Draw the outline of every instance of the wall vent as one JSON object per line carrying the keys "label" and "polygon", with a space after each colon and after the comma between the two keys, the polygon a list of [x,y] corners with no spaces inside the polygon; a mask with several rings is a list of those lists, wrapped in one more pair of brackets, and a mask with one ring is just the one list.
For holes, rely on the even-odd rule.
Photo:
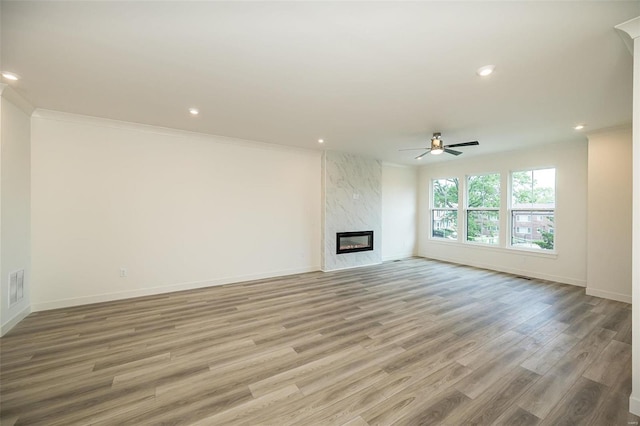
{"label": "wall vent", "polygon": [[10,273],[9,280],[9,308],[25,297],[24,296],[24,270],[21,270]]}

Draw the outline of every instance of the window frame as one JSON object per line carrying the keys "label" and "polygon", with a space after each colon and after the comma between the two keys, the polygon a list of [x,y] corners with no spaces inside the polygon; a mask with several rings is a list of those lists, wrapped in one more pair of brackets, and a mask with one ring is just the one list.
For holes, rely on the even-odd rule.
{"label": "window frame", "polygon": [[[429,239],[441,242],[459,242],[460,238],[460,197],[461,189],[459,176],[451,176],[449,177],[445,177],[431,178],[429,188],[430,207],[429,228],[430,230],[429,235]],[[452,208],[446,207],[435,207],[434,187],[435,189],[434,181],[446,181],[453,180],[457,180],[458,189],[457,202],[457,206]],[[455,238],[448,238],[445,236],[435,236],[434,233],[435,228],[434,225],[435,221],[434,218],[435,212],[455,212],[456,221]]]}
{"label": "window frame", "polygon": [[[522,251],[533,253],[554,255],[557,254],[557,234],[554,226],[550,232],[554,235],[553,248],[551,249],[515,246],[513,242],[516,226],[525,227],[530,228],[532,234],[534,227],[533,223],[536,216],[544,216],[551,211],[556,224],[557,212],[557,166],[547,166],[545,167],[540,167],[519,169],[510,171],[508,180],[507,205],[508,229],[507,228],[508,237],[506,243],[506,249]],[[554,169],[554,198],[553,207],[536,207],[530,206],[524,207],[514,207],[513,192],[513,177],[514,173],[525,172],[534,172],[538,170],[549,170]],[[520,214],[531,218],[527,221],[520,221],[516,219]],[[517,225],[520,223],[527,223],[527,225]]]}
{"label": "window frame", "polygon": [[[464,197],[464,226],[465,232],[463,241],[466,243],[476,245],[482,245],[490,247],[502,247],[501,230],[501,209],[503,204],[502,195],[502,174],[499,172],[487,172],[468,175],[465,176]],[[470,186],[469,182],[472,177],[488,176],[489,175],[498,175],[498,183],[499,205],[498,207],[469,207],[469,190]],[[497,231],[497,241],[495,244],[471,240],[469,238],[469,212],[489,212],[496,213],[498,218],[497,223],[498,228]]]}

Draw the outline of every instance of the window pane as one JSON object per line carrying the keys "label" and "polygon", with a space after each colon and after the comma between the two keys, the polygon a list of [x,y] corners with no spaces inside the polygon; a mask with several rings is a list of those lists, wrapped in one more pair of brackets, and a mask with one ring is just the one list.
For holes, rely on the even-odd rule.
{"label": "window pane", "polygon": [[551,208],[555,207],[555,169],[533,170],[534,194],[534,202],[538,208]]}
{"label": "window pane", "polygon": [[533,172],[531,171],[512,172],[512,180],[511,184],[512,196],[512,207],[517,207],[525,205],[529,206],[532,202],[532,190]]}
{"label": "window pane", "polygon": [[471,176],[468,177],[468,208],[500,208],[500,174],[487,174],[489,175]]}
{"label": "window pane", "polygon": [[512,180],[511,184],[512,196],[512,207],[517,208],[555,208],[555,168],[546,169],[523,171],[512,173]]}
{"label": "window pane", "polygon": [[457,239],[457,210],[432,210],[432,237],[436,238]]}
{"label": "window pane", "polygon": [[[550,250],[554,249],[554,211],[538,211],[534,212],[526,211],[512,211],[512,230],[511,245],[515,247]],[[529,220],[522,220],[522,218],[528,218]]]}
{"label": "window pane", "polygon": [[437,179],[433,180],[433,208],[457,208],[458,204],[458,178],[452,178],[450,179]]}
{"label": "window pane", "polygon": [[471,241],[489,244],[499,244],[499,213],[496,211],[483,211],[476,210],[467,212],[467,241]]}

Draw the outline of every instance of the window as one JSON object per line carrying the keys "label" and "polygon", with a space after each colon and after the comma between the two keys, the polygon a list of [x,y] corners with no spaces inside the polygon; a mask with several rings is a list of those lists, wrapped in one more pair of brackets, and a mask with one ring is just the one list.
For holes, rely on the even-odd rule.
{"label": "window", "polygon": [[431,234],[432,238],[441,238],[455,240],[457,239],[458,210],[458,190],[459,186],[457,177],[448,179],[434,179],[432,182],[432,195]]}
{"label": "window", "polygon": [[511,179],[510,209],[511,215],[511,247],[545,250],[554,250],[555,204],[555,168],[512,172]]}
{"label": "window", "polygon": [[467,232],[466,237],[467,241],[496,245],[499,244],[499,219],[500,197],[500,174],[491,174],[471,176],[467,177]]}

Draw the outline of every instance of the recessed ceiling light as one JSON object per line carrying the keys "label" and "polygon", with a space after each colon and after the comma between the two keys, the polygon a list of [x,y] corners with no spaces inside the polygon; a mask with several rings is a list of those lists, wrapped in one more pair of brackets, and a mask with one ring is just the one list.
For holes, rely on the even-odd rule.
{"label": "recessed ceiling light", "polygon": [[196,108],[189,108],[189,112],[190,114],[195,116],[199,114],[199,110]]}
{"label": "recessed ceiling light", "polygon": [[19,80],[19,76],[13,73],[9,72],[2,72],[2,76],[6,79],[8,80],[15,81]]}
{"label": "recessed ceiling light", "polygon": [[484,77],[490,75],[494,71],[495,67],[495,65],[487,65],[478,69],[476,72],[478,75]]}
{"label": "recessed ceiling light", "polygon": [[322,144],[323,142],[324,144],[324,139],[318,139],[318,143]]}
{"label": "recessed ceiling light", "polygon": [[574,130],[581,130],[585,128],[585,125],[583,124],[579,124],[575,126],[574,125]]}

